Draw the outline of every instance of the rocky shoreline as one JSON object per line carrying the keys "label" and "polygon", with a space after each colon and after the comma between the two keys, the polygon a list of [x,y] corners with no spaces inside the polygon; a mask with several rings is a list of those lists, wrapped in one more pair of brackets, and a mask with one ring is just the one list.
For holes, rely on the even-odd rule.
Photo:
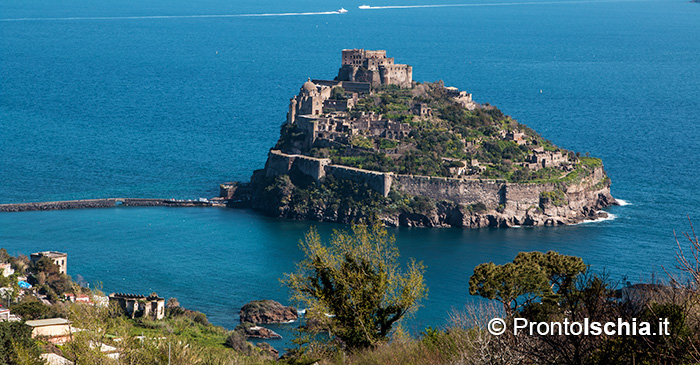
{"label": "rocky shoreline", "polygon": [[[414,209],[385,209],[379,213],[365,209],[360,205],[339,204],[318,199],[313,204],[301,203],[295,200],[296,188],[293,183],[270,189],[269,179],[264,178],[266,170],[258,170],[249,183],[227,183],[221,185],[221,197],[230,207],[251,208],[270,217],[351,224],[375,217],[382,221],[388,227],[451,227],[468,228],[570,225],[609,217],[602,209],[614,205],[619,205],[610,192],[610,180],[601,166],[594,169],[589,176],[576,183],[520,184],[490,181],[469,184],[470,191],[454,194],[448,199],[439,199],[442,195],[435,189],[422,191],[426,195],[431,195],[436,198],[425,197],[427,203],[422,207]],[[485,187],[491,189],[495,198],[488,204],[480,204],[473,195],[475,190]],[[396,184],[394,189],[406,191],[410,189]],[[353,184],[349,180],[342,184]],[[382,200],[381,195],[374,198]]]}

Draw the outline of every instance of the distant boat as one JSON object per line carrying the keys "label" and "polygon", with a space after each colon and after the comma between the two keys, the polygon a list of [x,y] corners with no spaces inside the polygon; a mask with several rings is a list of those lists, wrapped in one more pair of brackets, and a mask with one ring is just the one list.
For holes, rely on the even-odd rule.
{"label": "distant boat", "polygon": [[368,5],[361,5],[357,8],[362,9],[369,9],[372,8]]}
{"label": "distant boat", "polygon": [[336,12],[340,14],[346,13],[349,11],[343,8],[340,9]]}

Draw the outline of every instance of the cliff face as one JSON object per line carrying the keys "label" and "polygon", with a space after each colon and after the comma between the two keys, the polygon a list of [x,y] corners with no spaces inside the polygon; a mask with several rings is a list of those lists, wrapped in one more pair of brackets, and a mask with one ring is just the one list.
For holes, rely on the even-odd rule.
{"label": "cliff face", "polygon": [[[503,184],[498,190],[503,198],[496,208],[489,207],[476,211],[469,205],[461,204],[446,200],[439,201],[431,211],[420,213],[401,212],[381,217],[386,224],[392,226],[447,227],[479,228],[486,227],[540,226],[549,226],[574,224],[589,220],[608,217],[607,213],[600,211],[604,208],[617,203],[610,193],[610,182],[601,166],[593,176],[575,184]],[[481,183],[486,190],[495,190],[494,182],[473,183],[473,187]],[[485,199],[490,197],[484,194]]]}
{"label": "cliff face", "polygon": [[[521,184],[492,180],[476,181],[419,176],[386,174],[392,178],[391,191],[386,197],[372,189],[361,180],[348,180],[347,176],[359,176],[343,174],[338,178],[333,176],[334,168],[324,165],[326,173],[321,180],[317,180],[318,173],[308,173],[308,169],[295,169],[293,163],[288,164],[290,170],[279,170],[279,163],[268,163],[265,169],[257,171],[252,179],[250,194],[247,198],[252,208],[272,217],[344,223],[353,223],[376,216],[388,226],[480,228],[485,227],[546,226],[575,224],[588,220],[608,217],[601,209],[617,203],[610,193],[610,181],[602,166],[593,168],[590,174],[578,181],[565,183]],[[410,204],[400,204],[401,200],[414,199]],[[279,162],[279,155],[270,154],[272,159]],[[357,196],[359,190],[363,196]],[[328,179],[333,181],[329,186]]]}

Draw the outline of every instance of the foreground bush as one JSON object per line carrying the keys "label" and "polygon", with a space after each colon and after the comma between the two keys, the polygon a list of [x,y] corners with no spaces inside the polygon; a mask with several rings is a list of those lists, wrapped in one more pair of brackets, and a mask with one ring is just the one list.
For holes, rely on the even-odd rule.
{"label": "foreground bush", "polygon": [[293,299],[306,307],[310,320],[320,322],[323,328],[329,331],[340,346],[350,349],[367,348],[386,340],[393,326],[406,315],[417,309],[419,300],[425,297],[427,290],[423,282],[423,265],[412,260],[404,271],[399,268],[398,253],[394,240],[378,222],[371,226],[359,225],[353,227],[351,232],[343,231],[336,232],[328,245],[323,244],[319,235],[314,229],[310,230],[301,246],[306,258],[297,265],[297,272],[286,275],[285,282],[292,291]]}

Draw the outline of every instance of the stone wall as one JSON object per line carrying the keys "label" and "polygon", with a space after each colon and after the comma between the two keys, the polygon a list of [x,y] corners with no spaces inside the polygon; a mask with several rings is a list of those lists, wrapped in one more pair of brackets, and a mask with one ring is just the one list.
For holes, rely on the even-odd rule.
{"label": "stone wall", "polygon": [[392,186],[393,178],[394,173],[385,173],[337,165],[328,165],[326,168],[326,173],[340,179],[345,179],[360,183],[367,184],[368,187],[382,194],[386,197],[389,193]]}
{"label": "stone wall", "polygon": [[439,201],[444,200],[449,200],[459,204],[474,204],[480,202],[484,204],[490,209],[494,209],[505,201],[504,190],[505,183],[492,180],[478,181],[480,180],[467,180],[450,178],[407,175],[396,175],[394,178],[394,188],[399,191],[411,195],[419,195],[426,196]]}
{"label": "stone wall", "polygon": [[591,196],[592,187],[606,177],[603,167],[595,169],[593,174],[580,183],[567,186],[553,183],[539,184],[519,184],[496,180],[475,180],[385,173],[332,164],[330,159],[322,159],[299,155],[289,155],[273,149],[269,154],[265,170],[266,177],[286,174],[293,168],[297,168],[302,172],[318,181],[328,174],[340,179],[345,179],[364,184],[387,197],[392,188],[400,192],[414,196],[426,196],[438,201],[445,200],[464,205],[483,203],[487,209],[493,210],[501,206],[508,211],[527,211],[531,206],[540,206],[541,194],[549,191],[562,190],[572,205],[585,205],[587,201],[595,198]]}
{"label": "stone wall", "polygon": [[273,150],[268,154],[268,158],[265,168],[265,176],[275,176],[287,174],[294,168],[318,181],[323,178],[326,174],[330,174],[339,179],[345,179],[368,185],[372,189],[387,197],[392,185],[392,174],[378,172],[337,165],[332,165],[330,159],[320,158],[316,158],[300,155],[291,155],[283,153],[278,150]]}
{"label": "stone wall", "polygon": [[268,156],[265,168],[265,176],[276,176],[286,174],[293,168],[296,168],[303,173],[310,176],[315,180],[318,181],[325,176],[325,167],[331,163],[331,159],[322,159],[299,155],[289,155],[277,150],[271,150]]}
{"label": "stone wall", "polygon": [[539,206],[540,202],[540,197],[543,192],[558,190],[557,184],[550,183],[546,184],[524,184],[508,183],[504,185],[504,196],[505,200],[503,203],[506,209],[521,210],[526,210],[532,206]]}

